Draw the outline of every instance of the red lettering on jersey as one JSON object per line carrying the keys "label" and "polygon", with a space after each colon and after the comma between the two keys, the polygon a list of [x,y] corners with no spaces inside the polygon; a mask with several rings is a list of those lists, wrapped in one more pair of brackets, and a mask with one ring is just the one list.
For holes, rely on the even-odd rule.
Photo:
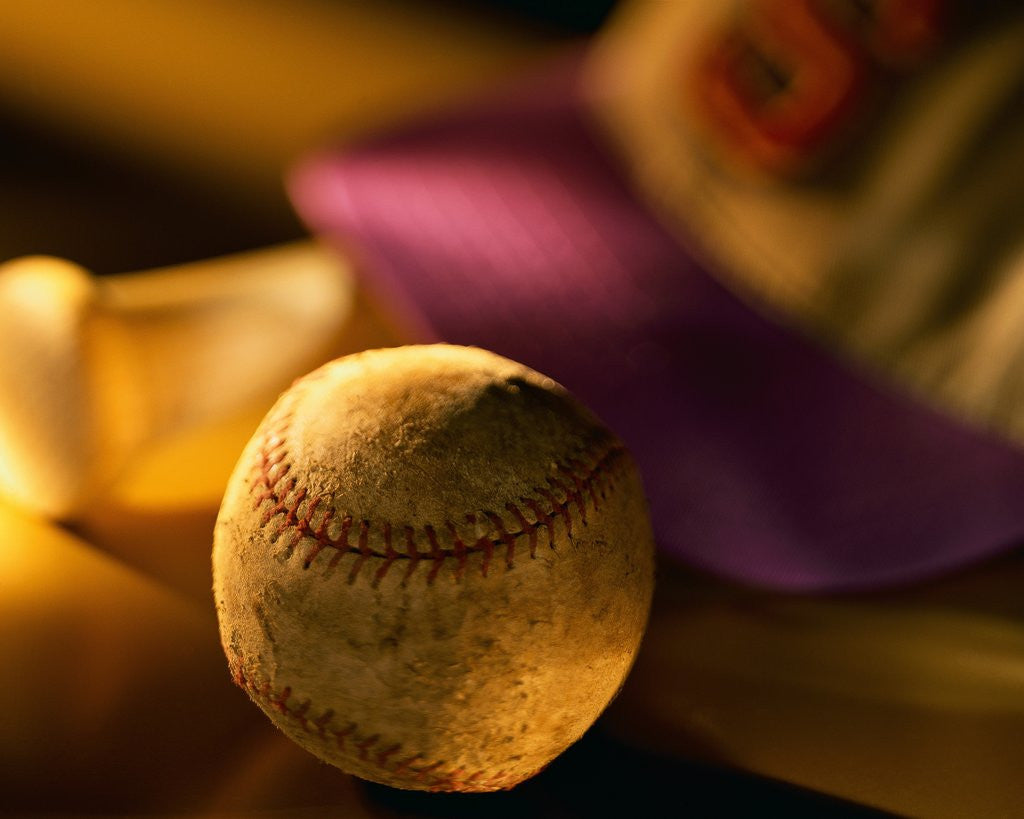
{"label": "red lettering on jersey", "polygon": [[905,66],[920,59],[938,40],[941,0],[754,0],[736,20],[710,43],[694,68],[689,85],[701,115],[717,144],[742,163],[765,172],[787,175],[803,170],[843,134],[869,102],[870,83],[877,80],[881,67]]}

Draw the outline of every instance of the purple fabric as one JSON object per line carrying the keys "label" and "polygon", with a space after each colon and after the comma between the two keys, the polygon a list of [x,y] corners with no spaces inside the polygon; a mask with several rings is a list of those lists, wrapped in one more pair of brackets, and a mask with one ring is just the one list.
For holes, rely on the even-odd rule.
{"label": "purple fabric", "polygon": [[742,581],[789,590],[855,589],[922,578],[1014,546],[1024,533],[1024,454],[860,378],[796,335],[756,314],[727,291],[634,199],[606,151],[594,140],[573,90],[573,71],[566,67],[508,97],[351,150],[312,155],[295,170],[289,182],[295,205],[312,229],[362,256],[368,285],[403,310],[424,339],[478,345],[517,359],[559,380],[596,411],[628,443],[643,471],[660,548],[691,564]]}

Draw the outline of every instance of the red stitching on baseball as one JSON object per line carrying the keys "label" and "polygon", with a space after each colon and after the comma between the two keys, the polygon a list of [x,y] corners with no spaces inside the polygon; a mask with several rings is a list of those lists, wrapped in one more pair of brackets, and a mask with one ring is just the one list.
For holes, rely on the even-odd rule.
{"label": "red stitching on baseball", "polygon": [[[458,566],[456,572],[456,580],[460,580],[464,574],[467,558],[467,553],[465,544],[462,540],[457,531],[455,524],[450,521],[446,521],[446,525],[450,533],[453,540],[453,549],[455,558],[458,562]],[[482,570],[482,574],[486,577],[487,565],[486,557]]]}
{"label": "red stitching on baseball", "polygon": [[351,549],[348,538],[349,533],[353,520],[351,515],[345,515],[342,521],[342,525],[339,539],[335,544],[336,546],[340,545],[343,546],[345,551],[350,551]]}
{"label": "red stitching on baseball", "polygon": [[567,535],[572,537],[572,521],[571,516],[568,512],[569,506],[569,499],[562,505],[557,499],[548,489],[538,487],[534,491],[550,503],[551,511],[547,517],[550,522],[549,535],[549,546],[554,549],[554,521],[559,516],[559,511],[565,511],[564,515]]}
{"label": "red stitching on baseball", "polygon": [[[506,510],[510,512],[516,519],[522,530],[528,533],[531,559],[536,558],[537,538],[537,525],[531,526],[519,508],[514,503],[510,502],[506,504]],[[513,537],[510,533],[508,537]]]}
{"label": "red stitching on baseball", "polygon": [[506,547],[506,567],[512,570],[515,545],[515,540],[510,533],[506,530],[504,522],[500,516],[493,512],[485,512],[486,516],[498,530],[499,536]]}
{"label": "red stitching on baseball", "polygon": [[344,751],[346,738],[353,733],[357,727],[355,723],[349,723],[343,730],[335,731],[333,733],[338,749]]}
{"label": "red stitching on baseball", "polygon": [[355,746],[358,750],[360,759],[364,760],[368,759],[369,753],[369,748],[373,745],[377,743],[380,738],[379,734],[375,734],[356,743]]}
{"label": "red stitching on baseball", "polygon": [[427,525],[424,530],[431,545],[430,559],[434,561],[434,565],[429,573],[427,581],[428,585],[433,583],[442,565],[445,556],[440,546],[433,526]]}
{"label": "red stitching on baseball", "polygon": [[360,520],[360,530],[358,538],[358,550],[361,555],[365,557],[369,557],[373,554],[368,545],[369,521],[365,520]]}
{"label": "red stitching on baseball", "polygon": [[536,500],[529,498],[521,498],[520,500],[533,512],[538,521],[538,526],[533,527],[534,533],[541,525],[547,530],[549,541],[549,546],[553,548],[554,544],[553,520],[540,506]]}
{"label": "red stitching on baseball", "polygon": [[574,490],[572,494],[572,499],[577,505],[581,520],[585,524],[587,523],[585,502],[586,488],[578,473],[572,468],[564,463],[559,466],[559,471],[573,482]]}
{"label": "red stitching on baseball", "polygon": [[412,764],[418,760],[422,759],[422,754],[415,754],[399,762],[393,773],[399,776],[404,776],[409,771]]}
{"label": "red stitching on baseball", "polygon": [[333,709],[329,709],[311,723],[316,726],[316,732],[322,736],[326,733],[326,728],[333,718],[334,713]]}
{"label": "red stitching on baseball", "polygon": [[394,561],[400,554],[393,549],[391,538],[391,524],[386,521],[383,525],[383,536],[385,544],[385,560],[377,570],[372,581],[372,586],[377,587],[386,574]]}
{"label": "red stitching on baseball", "polygon": [[379,753],[377,757],[377,764],[383,767],[388,767],[387,763],[390,757],[401,750],[401,744],[396,744]]}
{"label": "red stitching on baseball", "polygon": [[[312,707],[311,700],[304,700],[297,706],[290,706],[289,701],[292,697],[292,688],[288,685],[275,693],[269,683],[258,684],[243,672],[241,662],[236,662],[232,675],[234,682],[255,700],[288,719],[293,720],[304,732],[324,739],[331,737],[340,751],[357,757],[362,761],[373,764],[392,775],[427,785],[430,790],[502,789],[511,787],[519,781],[510,777],[504,770],[489,776],[482,769],[468,774],[461,768],[445,770],[445,760],[427,763],[421,754],[417,753],[392,761],[402,750],[402,745],[397,743],[384,743],[379,733],[362,735],[357,724],[350,722],[340,729],[334,730],[330,728],[335,716],[333,709],[329,709],[313,720],[308,715]],[[375,746],[384,746],[383,750],[374,754],[370,750]]]}
{"label": "red stitching on baseball", "polygon": [[[265,526],[276,517],[281,518],[269,539],[273,543],[286,531],[292,535],[283,555],[287,560],[300,542],[311,541],[301,565],[308,570],[325,549],[336,551],[326,567],[332,571],[346,554],[355,557],[348,573],[348,583],[355,583],[369,559],[380,560],[370,582],[377,587],[400,560],[408,561],[401,583],[405,584],[422,561],[432,563],[425,582],[432,585],[449,557],[456,563],[453,578],[457,583],[466,575],[470,554],[481,554],[480,576],[487,577],[496,547],[504,547],[506,571],[513,569],[516,539],[527,536],[531,558],[536,557],[541,527],[548,532],[548,547],[555,548],[555,522],[562,520],[570,537],[574,534],[574,509],[581,525],[587,526],[587,502],[596,510],[614,484],[614,475],[626,459],[623,446],[610,441],[606,450],[588,467],[574,457],[555,465],[562,480],[550,475],[545,479],[549,486],[533,488],[533,497],[522,497],[504,506],[509,519],[494,511],[480,512],[496,534],[484,534],[468,544],[452,520],[444,521],[449,547],[442,546],[435,527],[427,523],[418,531],[404,524],[404,552],[394,547],[392,522],[360,520],[355,545],[349,538],[354,522],[351,514],[342,515],[339,535],[332,538],[328,528],[338,513],[326,495],[309,496],[307,487],[299,487],[288,459],[287,438],[295,412],[287,400],[266,430],[249,487],[257,508],[266,503],[260,526]],[[378,531],[385,548],[370,546],[370,530]],[[465,522],[473,528],[481,521],[476,513],[466,513]],[[312,522],[320,505],[328,506],[318,526]],[[417,548],[416,537],[425,537],[430,550]],[[536,519],[531,523],[520,507],[528,509]],[[308,500],[308,509],[300,514],[300,506]]]}
{"label": "red stitching on baseball", "polygon": [[[481,569],[482,576],[486,578],[493,556],[494,542],[485,535],[481,535],[471,546],[467,546],[457,535],[454,525],[449,522],[448,525],[455,541],[456,547],[456,555],[459,560],[459,566],[456,576],[456,580],[460,580],[464,575],[469,553],[474,552],[483,552],[483,559]],[[471,512],[465,515],[466,523],[475,528],[478,522],[477,516]]]}

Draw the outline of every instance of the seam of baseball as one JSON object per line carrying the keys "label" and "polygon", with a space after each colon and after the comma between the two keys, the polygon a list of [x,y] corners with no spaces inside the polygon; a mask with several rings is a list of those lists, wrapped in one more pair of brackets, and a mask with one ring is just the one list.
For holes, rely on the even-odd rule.
{"label": "seam of baseball", "polygon": [[491,775],[482,770],[471,772],[461,769],[445,769],[445,760],[430,762],[421,754],[402,753],[402,744],[385,742],[379,733],[362,736],[358,724],[349,722],[339,729],[334,727],[335,711],[329,708],[314,719],[311,715],[312,701],[307,699],[294,706],[288,704],[293,695],[290,685],[276,692],[268,682],[258,684],[246,676],[239,663],[232,671],[233,681],[254,699],[297,724],[307,734],[317,736],[327,742],[333,740],[340,752],[350,755],[356,751],[360,760],[373,764],[392,775],[423,785],[430,790],[441,791],[490,790],[508,788],[524,778],[508,774],[503,770]]}
{"label": "seam of baseball", "polygon": [[[596,512],[614,487],[613,472],[625,461],[625,447],[612,439],[604,449],[592,448],[591,465],[588,469],[575,457],[557,464],[562,480],[548,476],[549,487],[534,487],[529,494],[506,503],[504,512],[486,511],[465,514],[463,518],[466,524],[490,523],[498,535],[483,534],[470,543],[463,540],[454,521],[448,519],[440,526],[428,524],[416,528],[384,521],[355,520],[351,515],[342,515],[340,533],[334,538],[327,531],[338,513],[329,502],[320,522],[314,526],[313,519],[319,506],[331,496],[313,495],[292,476],[287,443],[294,412],[288,401],[263,433],[250,484],[254,512],[269,501],[259,527],[266,527],[275,517],[282,517],[270,539],[273,543],[286,534],[292,536],[285,549],[285,558],[293,557],[301,540],[313,542],[302,563],[305,570],[327,548],[335,552],[327,568],[332,571],[345,554],[356,556],[347,580],[354,584],[370,557],[383,561],[373,574],[372,585],[377,586],[397,561],[409,561],[402,582],[404,586],[421,562],[433,562],[426,582],[432,585],[449,557],[456,564],[454,578],[458,582],[465,575],[469,554],[482,553],[481,574],[486,577],[496,550],[504,547],[505,568],[513,569],[517,539],[528,537],[530,559],[536,558],[541,527],[547,530],[549,548],[554,548],[556,522],[562,521],[568,535],[573,533],[572,506],[577,509],[580,522],[586,527],[588,502]],[[385,546],[383,551],[374,551],[369,544],[369,534],[377,526]],[[394,539],[404,540],[405,552],[393,547]],[[519,505],[533,513],[535,521],[528,520]],[[442,547],[441,538],[450,538],[450,548]],[[303,503],[307,503],[305,513],[298,512]],[[505,514],[515,521],[510,527]],[[554,493],[559,491],[564,497],[561,501]]]}

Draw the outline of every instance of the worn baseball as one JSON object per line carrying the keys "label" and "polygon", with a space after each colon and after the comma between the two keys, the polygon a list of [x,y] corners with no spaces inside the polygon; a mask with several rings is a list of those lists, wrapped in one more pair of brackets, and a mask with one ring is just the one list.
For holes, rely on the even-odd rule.
{"label": "worn baseball", "polygon": [[485,791],[508,788],[533,775],[583,734],[619,690],[636,654],[648,615],[653,585],[653,541],[640,479],[627,451],[609,430],[550,378],[481,349],[432,345],[369,351],[334,361],[296,382],[276,403],[245,450],[230,480],[216,526],[213,560],[214,590],[224,648],[233,678],[282,731],[316,756],[356,776],[402,789]]}

